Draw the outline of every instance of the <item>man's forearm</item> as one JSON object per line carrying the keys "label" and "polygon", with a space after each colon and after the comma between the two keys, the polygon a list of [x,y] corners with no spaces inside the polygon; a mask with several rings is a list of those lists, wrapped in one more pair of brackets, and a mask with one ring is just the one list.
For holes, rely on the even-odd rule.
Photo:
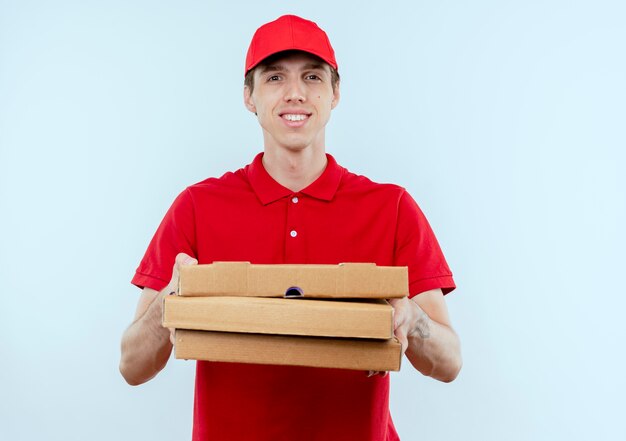
{"label": "man's forearm", "polygon": [[132,385],[139,385],[153,378],[166,364],[171,354],[172,346],[170,339],[170,330],[161,326],[163,294],[157,292],[154,298],[144,313],[132,323],[123,335],[121,344],[122,354],[120,364],[120,372],[128,383]]}
{"label": "man's forearm", "polygon": [[423,374],[445,382],[449,382],[455,379],[462,366],[459,338],[452,328],[432,320],[425,312],[420,309],[413,330],[408,336],[408,347],[406,353],[407,357],[414,367]]}

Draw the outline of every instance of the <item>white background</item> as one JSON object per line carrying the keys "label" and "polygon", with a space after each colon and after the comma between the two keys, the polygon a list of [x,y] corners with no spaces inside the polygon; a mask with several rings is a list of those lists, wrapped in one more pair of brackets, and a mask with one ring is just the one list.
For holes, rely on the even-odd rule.
{"label": "white background", "polygon": [[4,440],[179,440],[190,439],[194,364],[174,359],[153,381],[133,389],[118,374],[120,335],[131,321],[139,291],[128,283],[156,227],[175,196],[187,185],[247,164],[263,146],[258,124],[242,103],[243,62],[248,43],[257,26],[290,12],[315,20],[331,36],[342,74],[342,99],[327,128],[327,149],[347,168],[381,182],[405,185],[427,214],[453,270],[459,288],[447,298],[453,324],[463,342],[464,368],[456,382],[447,385],[421,376],[406,363],[401,373],[392,375],[391,411],[402,440],[626,440],[624,421],[624,292],[626,99],[626,7],[619,1],[497,1],[380,2],[40,1],[0,1],[0,349],[0,438]]}

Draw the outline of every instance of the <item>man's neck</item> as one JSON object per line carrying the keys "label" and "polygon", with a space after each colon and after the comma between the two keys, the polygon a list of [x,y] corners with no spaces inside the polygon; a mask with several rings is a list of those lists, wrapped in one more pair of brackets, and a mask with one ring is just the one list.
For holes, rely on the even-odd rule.
{"label": "man's neck", "polygon": [[263,165],[270,176],[283,186],[295,192],[297,192],[305,188],[313,182],[322,174],[326,167],[327,163],[327,159],[323,149],[305,149],[300,151],[278,150],[266,148],[263,157]]}

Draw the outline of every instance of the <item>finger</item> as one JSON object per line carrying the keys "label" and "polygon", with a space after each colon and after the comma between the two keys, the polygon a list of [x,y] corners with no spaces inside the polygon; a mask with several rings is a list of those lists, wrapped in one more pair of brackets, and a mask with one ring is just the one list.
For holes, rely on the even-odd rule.
{"label": "finger", "polygon": [[190,256],[185,253],[178,253],[175,259],[175,264],[182,265],[189,265],[196,264],[198,263],[197,259],[194,258]]}
{"label": "finger", "polygon": [[388,300],[390,304],[393,308],[393,315],[394,331],[402,325],[406,319],[406,304],[407,298],[405,297],[400,299],[390,299]]}
{"label": "finger", "polygon": [[394,307],[394,308],[400,304],[404,303],[407,299],[408,301],[408,297],[404,296],[406,297],[398,298],[386,299],[388,303]]}
{"label": "finger", "polygon": [[401,345],[402,353],[403,354],[405,353],[408,347],[408,338],[403,328],[399,328],[395,330],[394,329],[394,334],[396,338],[397,338]]}
{"label": "finger", "polygon": [[184,253],[177,254],[173,268],[172,276],[172,280],[178,281],[179,275],[179,268],[184,265],[193,265],[199,263],[196,259]]}
{"label": "finger", "polygon": [[393,323],[394,329],[393,327],[394,333],[400,324],[400,314],[398,309],[396,305],[397,305],[396,299],[388,299],[389,304],[391,305],[393,309],[392,314]]}
{"label": "finger", "polygon": [[175,330],[174,328],[170,328],[170,336],[169,336],[171,344],[174,345],[175,345]]}
{"label": "finger", "polygon": [[180,266],[187,265],[193,265],[198,263],[197,259],[190,256],[185,253],[178,253],[175,259],[175,262],[173,266],[172,275],[170,282],[166,288],[167,294],[174,293],[178,293],[179,270]]}

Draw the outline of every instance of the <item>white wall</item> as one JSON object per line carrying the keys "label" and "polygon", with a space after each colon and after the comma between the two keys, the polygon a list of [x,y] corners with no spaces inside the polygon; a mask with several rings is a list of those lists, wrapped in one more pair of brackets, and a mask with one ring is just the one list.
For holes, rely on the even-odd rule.
{"label": "white wall", "polygon": [[620,1],[535,1],[347,2],[0,1],[0,271],[3,300],[0,310],[0,439],[13,440],[189,439],[191,423],[193,363],[173,360],[155,380],[134,389],[126,385],[117,370],[120,335],[131,320],[139,291],[128,283],[152,235],[173,197],[188,184],[247,164],[262,147],[259,126],[241,103],[244,55],[255,27],[288,12],[311,18],[328,31],[337,53],[342,79],[342,100],[328,127],[328,149],[344,166],[382,182],[396,182],[408,188],[430,218],[460,287],[447,298],[453,323],[462,338],[465,366],[456,382],[444,385],[416,374],[407,362],[400,374],[392,374],[391,410],[402,439],[529,440],[614,440],[626,438],[623,421],[625,306],[623,283],[626,209],[625,184],[626,59],[624,55],[626,6]]}

